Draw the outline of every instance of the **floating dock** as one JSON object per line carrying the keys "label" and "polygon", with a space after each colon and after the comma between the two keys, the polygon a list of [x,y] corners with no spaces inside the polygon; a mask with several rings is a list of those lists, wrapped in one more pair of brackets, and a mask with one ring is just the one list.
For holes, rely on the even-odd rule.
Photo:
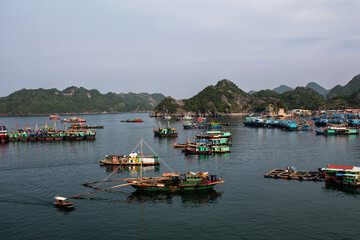
{"label": "floating dock", "polygon": [[323,174],[320,174],[322,173],[318,171],[314,171],[298,170],[297,171],[291,170],[275,169],[263,175],[265,178],[284,179],[290,180],[309,181],[325,181],[324,178]]}

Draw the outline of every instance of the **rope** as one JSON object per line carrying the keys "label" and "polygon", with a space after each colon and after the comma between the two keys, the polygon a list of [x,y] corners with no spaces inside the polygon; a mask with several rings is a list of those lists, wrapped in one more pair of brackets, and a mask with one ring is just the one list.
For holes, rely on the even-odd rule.
{"label": "rope", "polygon": [[141,142],[140,140],[137,145],[135,147],[131,152],[132,154],[134,152]]}
{"label": "rope", "polygon": [[[163,162],[167,169],[168,168],[171,172],[175,172],[163,159],[159,157],[159,158],[161,161],[162,162]],[[152,152],[156,155],[157,155],[155,151],[143,140],[144,142]]]}

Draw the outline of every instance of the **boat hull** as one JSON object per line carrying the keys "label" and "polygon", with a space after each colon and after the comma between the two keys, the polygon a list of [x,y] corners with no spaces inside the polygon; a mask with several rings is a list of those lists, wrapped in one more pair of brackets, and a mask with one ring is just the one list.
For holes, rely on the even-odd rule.
{"label": "boat hull", "polygon": [[161,184],[155,185],[157,186],[145,184],[140,184],[134,183],[136,184],[129,184],[133,187],[138,190],[142,191],[161,192],[177,192],[196,191],[200,191],[212,189],[214,188],[216,184],[222,182],[220,181],[216,182],[215,182],[207,184],[200,184],[188,186],[161,186]]}

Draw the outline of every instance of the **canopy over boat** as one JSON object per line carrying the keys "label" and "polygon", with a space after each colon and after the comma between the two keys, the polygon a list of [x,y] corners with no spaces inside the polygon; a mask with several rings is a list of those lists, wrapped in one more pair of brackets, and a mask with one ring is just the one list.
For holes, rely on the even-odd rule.
{"label": "canopy over boat", "polygon": [[64,201],[68,198],[57,196],[56,196],[53,198],[59,201]]}

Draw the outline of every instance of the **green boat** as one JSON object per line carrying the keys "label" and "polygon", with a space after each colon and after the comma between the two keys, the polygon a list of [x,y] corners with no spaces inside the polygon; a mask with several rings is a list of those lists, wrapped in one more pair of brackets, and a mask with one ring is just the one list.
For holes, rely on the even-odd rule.
{"label": "green boat", "polygon": [[190,172],[185,174],[171,173],[164,173],[162,177],[131,179],[127,180],[128,184],[138,190],[146,191],[163,192],[175,192],[194,191],[198,191],[212,189],[219,183],[223,183],[222,179],[216,175],[208,175],[208,173],[196,172],[198,173]]}

